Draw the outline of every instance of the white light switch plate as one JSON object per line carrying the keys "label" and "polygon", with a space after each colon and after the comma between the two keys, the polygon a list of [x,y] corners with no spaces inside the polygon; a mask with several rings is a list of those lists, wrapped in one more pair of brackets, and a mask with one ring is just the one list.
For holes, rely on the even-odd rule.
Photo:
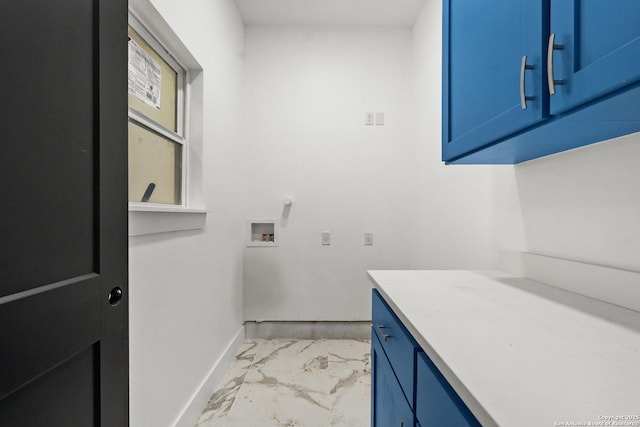
{"label": "white light switch plate", "polygon": [[372,112],[366,112],[365,115],[365,125],[374,125],[374,113]]}

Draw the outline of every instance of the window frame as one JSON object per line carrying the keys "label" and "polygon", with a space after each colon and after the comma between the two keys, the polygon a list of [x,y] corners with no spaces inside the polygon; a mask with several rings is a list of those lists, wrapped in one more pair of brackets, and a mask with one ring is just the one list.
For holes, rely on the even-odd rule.
{"label": "window frame", "polygon": [[[203,193],[202,156],[204,143],[203,124],[203,111],[204,91],[203,84],[204,70],[199,62],[149,0],[129,0],[129,23],[135,22],[146,30],[144,31],[152,37],[145,37],[139,33],[146,41],[153,40],[157,45],[149,45],[159,53],[164,52],[185,71],[181,86],[182,92],[181,103],[184,109],[180,117],[182,121],[180,128],[176,119],[176,130],[180,129],[187,145],[183,145],[182,168],[181,205],[173,204],[161,204],[145,202],[128,202],[129,227],[128,234],[132,237],[161,233],[167,233],[191,230],[201,230],[205,228],[208,212],[205,207],[205,201]],[[133,29],[138,31],[135,25],[131,25]]]}
{"label": "window frame", "polygon": [[188,120],[190,107],[189,92],[187,82],[190,81],[189,69],[180,63],[175,56],[160,40],[130,9],[127,22],[132,28],[176,74],[176,130],[169,129],[132,107],[128,106],[128,121],[147,129],[164,137],[181,146],[180,203],[173,204],[141,202],[135,202],[129,201],[129,208],[157,207],[160,211],[166,208],[188,208],[188,176],[189,131]]}

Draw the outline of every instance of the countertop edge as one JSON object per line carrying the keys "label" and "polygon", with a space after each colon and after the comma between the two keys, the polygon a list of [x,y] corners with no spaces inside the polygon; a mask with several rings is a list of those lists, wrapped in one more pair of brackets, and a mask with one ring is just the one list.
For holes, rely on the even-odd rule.
{"label": "countertop edge", "polygon": [[[610,413],[628,413],[640,418],[635,398],[640,374],[640,312],[534,280],[496,270],[371,270],[366,273],[376,289],[469,409],[484,426],[536,426],[568,421],[597,421]],[[566,393],[568,387],[572,387],[575,393]]]}
{"label": "countertop edge", "polygon": [[367,275],[374,285],[375,289],[382,295],[385,301],[391,308],[431,360],[456,392],[478,420],[483,427],[500,427],[497,423],[475,397],[453,372],[438,353],[428,342],[407,317],[404,313],[376,280],[372,274],[375,270],[371,271],[367,271]]}

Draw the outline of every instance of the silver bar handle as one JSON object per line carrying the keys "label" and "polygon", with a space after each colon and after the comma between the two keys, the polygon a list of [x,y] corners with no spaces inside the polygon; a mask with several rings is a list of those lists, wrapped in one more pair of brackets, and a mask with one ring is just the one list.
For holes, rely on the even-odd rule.
{"label": "silver bar handle", "polygon": [[520,75],[520,94],[521,106],[523,110],[527,109],[527,100],[532,100],[535,98],[532,96],[526,96],[525,91],[525,70],[530,69],[534,69],[534,66],[526,64],[527,57],[528,56],[524,55],[521,60]]}
{"label": "silver bar handle", "polygon": [[385,326],[383,325],[379,324],[377,325],[378,329],[379,329],[384,341],[387,341],[391,336],[392,335],[386,334],[381,330],[385,328]]}
{"label": "silver bar handle", "polygon": [[555,34],[552,33],[549,38],[548,48],[547,55],[547,72],[549,92],[550,96],[555,94],[555,85],[559,85],[564,84],[563,80],[554,80],[553,63],[553,50],[561,50],[565,47],[561,44],[555,44]]}

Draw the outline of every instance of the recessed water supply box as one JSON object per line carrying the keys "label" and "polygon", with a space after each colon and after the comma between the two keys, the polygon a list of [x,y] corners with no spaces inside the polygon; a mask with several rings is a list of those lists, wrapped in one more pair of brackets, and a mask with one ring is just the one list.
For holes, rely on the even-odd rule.
{"label": "recessed water supply box", "polygon": [[271,246],[278,246],[279,230],[277,219],[248,219],[248,236],[247,245],[248,247]]}

